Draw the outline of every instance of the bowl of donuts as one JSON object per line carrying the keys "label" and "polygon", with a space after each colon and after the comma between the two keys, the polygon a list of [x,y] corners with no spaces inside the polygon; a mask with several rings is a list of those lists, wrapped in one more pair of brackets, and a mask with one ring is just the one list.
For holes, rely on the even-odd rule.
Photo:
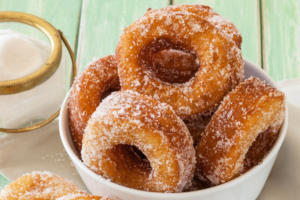
{"label": "bowl of donuts", "polygon": [[241,52],[242,37],[236,26],[213,11],[210,7],[202,5],[178,5],[159,9],[150,9],[140,18],[124,29],[117,46],[115,55],[104,57],[90,63],[75,81],[62,106],[59,125],[61,139],[64,147],[85,184],[92,194],[125,200],[131,199],[156,200],[240,199],[251,200],[257,198],[271,170],[287,131],[287,113],[284,94],[278,90],[270,77],[257,66],[243,59]]}

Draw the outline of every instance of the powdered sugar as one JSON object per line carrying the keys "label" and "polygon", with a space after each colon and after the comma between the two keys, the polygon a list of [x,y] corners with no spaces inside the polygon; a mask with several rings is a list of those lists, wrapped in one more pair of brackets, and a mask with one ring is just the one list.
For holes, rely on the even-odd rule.
{"label": "powdered sugar", "polygon": [[69,194],[86,194],[81,189],[69,182],[60,177],[53,174],[49,172],[44,172],[34,171],[36,172],[29,173],[24,175],[3,189],[0,194],[1,199],[56,199],[62,196]]}

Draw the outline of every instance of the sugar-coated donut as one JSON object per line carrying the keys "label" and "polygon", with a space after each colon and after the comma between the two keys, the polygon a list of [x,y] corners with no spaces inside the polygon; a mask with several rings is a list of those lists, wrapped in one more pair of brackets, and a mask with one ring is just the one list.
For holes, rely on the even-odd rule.
{"label": "sugar-coated donut", "polygon": [[111,200],[100,196],[94,196],[88,194],[72,183],[60,177],[49,172],[41,172],[38,171],[25,174],[17,179],[13,182],[6,186],[0,193],[0,199],[3,200]]}
{"label": "sugar-coated donut", "polygon": [[[273,145],[278,135],[279,130],[283,121],[285,113],[284,94],[256,78],[251,77],[240,84],[231,92],[226,96],[208,124],[196,149],[197,163],[197,173],[200,179],[207,180],[213,185],[221,184],[234,178],[244,172],[251,164],[251,159],[256,163],[266,155],[266,149],[270,150],[269,142],[271,141]],[[247,155],[250,160],[250,164],[245,163]],[[259,153],[254,149],[258,149]],[[251,145],[255,146],[253,149]]]}
{"label": "sugar-coated donut", "polygon": [[159,102],[148,96],[143,95],[133,91],[127,90],[113,93],[103,100],[88,122],[83,139],[83,143],[81,155],[84,163],[92,170],[102,176],[115,182],[129,187],[148,191],[163,192],[178,192],[182,191],[184,187],[190,183],[194,175],[195,161],[195,152],[192,139],[183,121],[176,115],[171,106]]}
{"label": "sugar-coated donut", "polygon": [[[168,103],[183,120],[192,116],[198,116],[216,109],[223,97],[237,85],[243,79],[243,63],[241,51],[232,38],[220,31],[218,27],[205,18],[192,12],[181,9],[176,10],[171,7],[170,9],[149,10],[146,14],[124,30],[117,47],[116,54],[118,62],[118,70],[120,78],[120,82],[123,89],[131,89],[143,94],[149,95],[162,102]],[[192,77],[186,82],[181,82],[177,83],[160,80],[155,71],[151,65],[151,55],[152,55],[165,49],[174,49],[189,53],[196,56],[196,61],[200,66]]]}
{"label": "sugar-coated donut", "polygon": [[48,172],[33,172],[24,175],[17,179],[13,182],[6,186],[0,193],[0,199],[3,200],[42,200],[40,199],[47,200],[55,200],[66,195],[88,195],[78,187],[70,182],[60,177]]}
{"label": "sugar-coated donut", "polygon": [[117,64],[116,60],[114,56],[107,56],[96,61],[90,64],[78,78],[75,81],[72,87],[71,92],[69,99],[68,109],[70,126],[75,146],[79,152],[81,150],[82,140],[82,136],[88,120],[92,114],[96,109],[102,99],[108,94],[113,91],[119,90],[120,87],[117,69]]}

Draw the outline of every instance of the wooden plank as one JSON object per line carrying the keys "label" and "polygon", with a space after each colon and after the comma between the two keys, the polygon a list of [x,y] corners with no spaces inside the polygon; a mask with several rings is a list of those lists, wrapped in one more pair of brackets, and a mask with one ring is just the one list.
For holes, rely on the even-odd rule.
{"label": "wooden plank", "polygon": [[242,45],[242,51],[244,58],[245,58],[253,62],[253,63],[261,65],[260,36],[260,29],[259,18],[260,20],[259,11],[259,7],[257,1],[253,0],[229,0],[231,1],[225,0],[173,0],[174,4],[179,4],[183,3],[192,4],[196,3],[208,5],[210,6],[218,13],[234,23],[240,31],[242,35],[243,40]]}
{"label": "wooden plank", "polygon": [[263,0],[262,3],[263,34],[264,41],[263,44],[263,52],[264,64],[265,68],[270,75],[276,80],[281,80],[285,79],[298,78],[300,77],[300,0],[295,0],[285,1]]}
{"label": "wooden plank", "polygon": [[84,0],[82,8],[81,27],[79,39],[79,45],[77,53],[77,61],[78,65],[81,70],[90,62],[94,59],[110,54],[114,54],[116,46],[122,31],[125,27],[144,14],[148,8],[156,8],[165,7],[170,2],[167,0],[129,0],[131,1],[123,0]]}
{"label": "wooden plank", "polygon": [[[56,27],[56,28],[61,30],[64,34],[74,49],[76,46],[78,25],[79,25],[81,5],[81,0],[31,0],[0,0],[0,11],[17,11],[29,13],[40,17],[46,20]],[[17,25],[12,24],[12,27],[15,27]]]}
{"label": "wooden plank", "polygon": [[7,184],[10,182],[4,177],[0,175],[0,190]]}

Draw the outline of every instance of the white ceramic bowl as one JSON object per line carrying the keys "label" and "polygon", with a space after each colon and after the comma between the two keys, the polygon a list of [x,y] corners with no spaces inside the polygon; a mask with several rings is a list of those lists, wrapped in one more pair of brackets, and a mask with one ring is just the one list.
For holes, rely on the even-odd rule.
{"label": "white ceramic bowl", "polygon": [[[197,200],[201,199],[210,200],[222,200],[226,199],[235,200],[251,200],[256,199],[261,191],[273,165],[286,134],[287,128],[287,114],[283,125],[281,129],[279,137],[273,148],[261,163],[242,175],[226,183],[206,189],[191,192],[177,193],[162,193],[148,192],[129,188],[112,182],[103,178],[92,171],[83,164],[78,155],[73,144],[69,130],[67,106],[68,95],[67,95],[62,105],[59,121],[60,136],[65,149],[75,166],[82,179],[91,193],[101,195],[107,196],[118,199],[127,200]],[[259,67],[245,60],[245,77],[255,76],[265,81],[274,86],[275,84],[270,77],[263,72]]]}

